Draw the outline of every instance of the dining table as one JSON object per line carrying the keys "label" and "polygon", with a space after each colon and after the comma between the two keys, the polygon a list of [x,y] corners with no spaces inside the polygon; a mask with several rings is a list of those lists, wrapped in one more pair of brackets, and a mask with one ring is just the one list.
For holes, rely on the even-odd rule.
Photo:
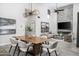
{"label": "dining table", "polygon": [[39,36],[25,35],[27,36],[15,36],[17,40],[20,40],[27,43],[28,42],[32,43],[33,45],[33,49],[30,51],[29,52],[30,54],[35,56],[36,55],[40,54],[42,51],[42,44],[47,41],[48,41],[47,38],[42,38]]}

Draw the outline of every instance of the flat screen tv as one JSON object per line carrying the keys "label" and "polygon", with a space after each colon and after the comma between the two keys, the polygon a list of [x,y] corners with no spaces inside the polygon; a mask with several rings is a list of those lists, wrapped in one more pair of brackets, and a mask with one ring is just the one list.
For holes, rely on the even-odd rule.
{"label": "flat screen tv", "polygon": [[58,29],[61,30],[71,30],[71,22],[59,22],[58,25]]}

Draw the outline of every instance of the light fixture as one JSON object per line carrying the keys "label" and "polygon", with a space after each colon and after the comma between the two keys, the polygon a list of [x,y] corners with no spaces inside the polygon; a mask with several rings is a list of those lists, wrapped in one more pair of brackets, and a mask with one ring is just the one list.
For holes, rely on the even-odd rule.
{"label": "light fixture", "polygon": [[56,4],[56,9],[54,11],[57,13],[59,13],[59,11],[64,11],[64,9],[58,9],[57,2]]}
{"label": "light fixture", "polygon": [[48,15],[47,13],[47,17],[49,20],[49,16],[51,15],[51,12],[49,8],[47,11]]}
{"label": "light fixture", "polygon": [[39,14],[39,10],[36,9],[32,10],[32,2],[31,5],[31,9],[25,9],[24,17],[25,16],[26,17],[30,16],[37,15]]}
{"label": "light fixture", "polygon": [[51,13],[49,9],[46,11],[48,11],[48,15],[52,14]]}

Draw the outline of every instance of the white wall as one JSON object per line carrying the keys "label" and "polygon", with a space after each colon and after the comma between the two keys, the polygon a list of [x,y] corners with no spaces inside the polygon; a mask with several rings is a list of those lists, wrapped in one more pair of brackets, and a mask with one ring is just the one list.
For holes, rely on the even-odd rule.
{"label": "white wall", "polygon": [[55,13],[53,12],[51,16],[50,14],[50,30],[53,34],[57,34],[57,13]]}
{"label": "white wall", "polygon": [[[25,23],[25,22],[27,19],[23,17],[24,10],[28,5],[25,3],[0,3],[0,17],[9,18],[17,20],[16,21],[16,35],[24,35],[25,33],[25,25],[24,27]],[[12,36],[14,35],[0,35],[0,45],[1,43],[5,43],[5,44],[9,42],[9,40],[8,39]]]}

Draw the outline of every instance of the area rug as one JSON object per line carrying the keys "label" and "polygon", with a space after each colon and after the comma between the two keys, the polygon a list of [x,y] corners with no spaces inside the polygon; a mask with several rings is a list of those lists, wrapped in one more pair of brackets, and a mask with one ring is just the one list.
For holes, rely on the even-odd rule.
{"label": "area rug", "polygon": [[10,55],[4,48],[0,48],[0,56],[10,56]]}
{"label": "area rug", "polygon": [[7,52],[4,48],[0,48],[0,53],[6,53]]}

